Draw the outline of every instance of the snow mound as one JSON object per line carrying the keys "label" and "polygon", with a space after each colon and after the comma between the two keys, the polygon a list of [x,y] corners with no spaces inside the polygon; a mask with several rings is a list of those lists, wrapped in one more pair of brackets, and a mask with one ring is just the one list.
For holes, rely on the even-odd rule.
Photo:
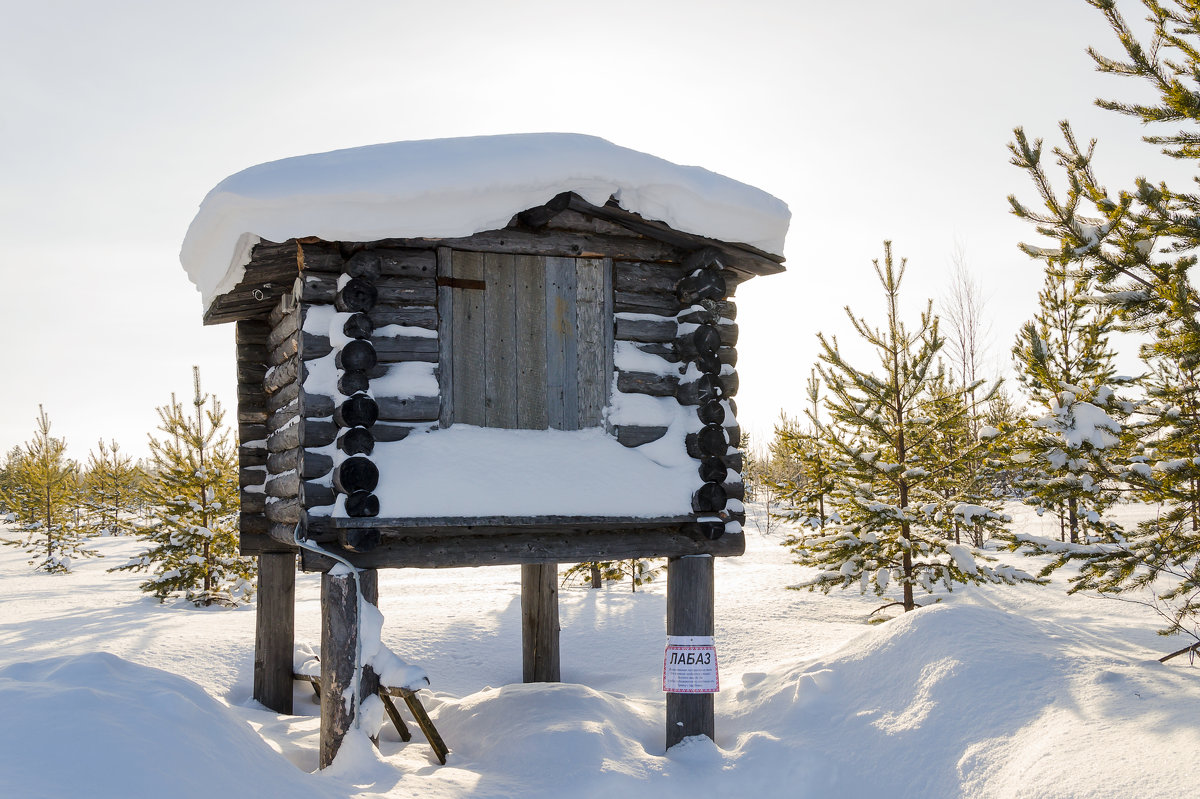
{"label": "snow mound", "polygon": [[337,796],[274,752],[247,724],[191,681],[163,671],[133,664],[106,652],[11,664],[0,671],[0,780],[4,795],[26,799],[59,799],[78,796],[129,797],[167,796],[178,799],[263,795],[255,785],[271,785],[270,794],[297,798]]}
{"label": "snow mound", "polygon": [[206,196],[184,239],[179,259],[202,294],[204,306],[239,283],[253,247],[259,240],[284,241],[292,237],[317,236],[327,240],[359,241],[413,237],[458,237],[505,227],[515,213],[543,204],[562,192],[573,191],[592,204],[603,205],[613,196],[623,208],[683,231],[781,253],[791,214],[783,202],[758,189],[698,167],[682,166],[590,136],[565,133],[538,133],[397,142],[289,158],[252,167],[224,179]]}

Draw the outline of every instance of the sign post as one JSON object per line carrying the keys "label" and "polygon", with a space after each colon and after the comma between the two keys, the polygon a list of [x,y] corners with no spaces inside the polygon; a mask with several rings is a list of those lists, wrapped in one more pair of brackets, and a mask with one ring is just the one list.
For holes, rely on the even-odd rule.
{"label": "sign post", "polygon": [[666,745],[668,749],[689,736],[703,735],[715,740],[714,702],[713,693],[718,690],[716,654],[713,639],[715,630],[714,607],[714,559],[707,555],[669,558],[667,569],[667,630],[668,642],[664,662],[664,690],[666,694]]}

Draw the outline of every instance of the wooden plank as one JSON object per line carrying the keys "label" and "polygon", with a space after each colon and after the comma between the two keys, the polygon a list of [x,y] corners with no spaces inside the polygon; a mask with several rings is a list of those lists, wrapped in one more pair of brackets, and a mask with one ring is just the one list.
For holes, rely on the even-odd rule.
{"label": "wooden plank", "polygon": [[578,428],[578,404],[576,318],[576,275],[574,259],[548,258],[546,262],[546,340],[547,406],[548,426],[553,429],[569,430]]}
{"label": "wooden plank", "polygon": [[534,256],[515,256],[515,326],[517,369],[517,427],[524,429],[546,429],[548,425],[547,406],[545,264],[542,258]]}
{"label": "wooden plank", "polygon": [[[564,530],[525,532],[514,532],[510,535],[451,536],[435,537],[412,536],[396,537],[385,527],[383,541],[377,548],[365,553],[340,552],[359,568],[447,568],[451,567],[619,560],[704,554],[716,556],[736,556],[745,552],[744,534],[727,534],[713,541],[687,534],[676,527],[657,531],[586,531]],[[302,567],[307,571],[323,571],[332,567],[334,561],[304,551],[302,555]]]}
{"label": "wooden plank", "polygon": [[[605,372],[603,405],[606,409],[610,402],[613,389],[613,377],[615,370],[615,342],[613,269],[615,265],[612,259],[606,259],[604,273],[603,302],[604,302],[602,315],[604,339],[604,368]],[[606,418],[605,425],[609,426]]]}
{"label": "wooden plank", "polygon": [[449,247],[456,251],[490,252],[533,255],[547,257],[612,257],[624,260],[654,262],[665,261],[678,262],[684,255],[676,246],[658,241],[632,236],[622,237],[545,229],[534,231],[509,229],[480,232],[464,238],[420,239],[388,239],[370,243],[370,246],[428,248],[435,246]]}
{"label": "wooden plank", "polygon": [[560,682],[560,662],[557,563],[521,565],[522,658],[523,672],[523,682]]}
{"label": "wooden plank", "polygon": [[484,343],[485,347],[484,370],[485,375],[484,424],[489,427],[509,429],[517,427],[517,377],[515,299],[515,256],[489,253],[484,255],[484,270],[486,275]]}
{"label": "wooden plank", "polygon": [[358,619],[358,591],[353,574],[344,572],[335,576],[323,574],[321,584],[321,713],[319,767],[323,769],[332,763],[346,734],[353,725],[356,703],[345,702],[346,692],[352,690],[355,672]]}
{"label": "wooden plank", "polygon": [[[711,556],[669,558],[667,569],[667,636],[713,636],[715,632],[715,617],[714,560]],[[715,739],[714,694],[682,694],[668,693],[666,697],[666,745],[668,749],[690,736],[705,735],[711,739]]]}
{"label": "wooden plank", "polygon": [[[452,360],[451,364],[454,374],[454,422],[481,426],[485,424],[484,404],[485,312],[485,292],[471,289],[454,289],[454,320]],[[453,277],[473,280],[485,280],[482,254],[456,251],[453,255]]]}
{"label": "wooden plank", "polygon": [[[439,422],[442,427],[448,427],[453,421],[453,401],[454,397],[453,374],[453,346],[454,342],[453,305],[453,289],[448,286],[438,286],[438,309],[437,324],[439,348],[439,363],[443,366],[439,370],[439,386],[442,399]],[[452,251],[448,248],[443,247],[437,249],[437,277],[452,277]]]}
{"label": "wooden plank", "polygon": [[577,364],[576,377],[578,404],[577,424],[580,429],[602,425],[611,371],[606,366],[606,340],[611,337],[611,317],[605,315],[605,272],[609,265],[604,259],[576,259],[577,286],[576,317]]}
{"label": "wooden plank", "polygon": [[291,553],[265,553],[258,556],[258,578],[256,632],[254,656],[253,695],[256,700],[277,713],[290,715],[293,711],[292,698],[292,678],[294,634],[295,578],[295,556]]}

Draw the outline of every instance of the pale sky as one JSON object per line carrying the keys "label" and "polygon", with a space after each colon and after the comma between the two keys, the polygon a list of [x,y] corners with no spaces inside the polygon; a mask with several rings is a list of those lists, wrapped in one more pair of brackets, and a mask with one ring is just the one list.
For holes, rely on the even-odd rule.
{"label": "pale sky", "polygon": [[[0,0],[6,35],[0,54],[0,276],[0,452],[31,437],[40,402],[81,461],[101,436],[140,456],[171,392],[188,395],[193,363],[234,418],[233,325],[202,326],[200,298],[178,263],[179,244],[203,196],[221,179],[250,165],[294,155],[396,140],[533,131],[585,132],[683,164],[696,164],[764,189],[787,202],[793,212],[785,275],[757,279],[739,289],[739,419],[757,436],[766,437],[780,409],[799,412],[819,330],[850,340],[842,306],[876,319],[883,306],[870,264],[888,238],[910,264],[903,292],[912,311],[942,295],[957,245],[989,298],[996,363],[1003,365],[1019,323],[1033,314],[1041,267],[1015,249],[1033,230],[1008,213],[1007,194],[1035,200],[1031,185],[1007,159],[1012,127],[1055,140],[1057,120],[1070,117],[1080,138],[1099,137],[1098,169],[1113,189],[1144,173],[1153,179],[1191,174],[1139,142],[1139,124],[1093,107],[1095,96],[1132,97],[1135,84],[1095,73],[1084,49],[1091,43],[1114,55],[1118,48],[1098,13],[1081,0],[756,1],[650,0],[588,3],[365,0],[330,3],[208,0],[204,3]],[[1141,19],[1141,7],[1125,3],[1127,17]]]}

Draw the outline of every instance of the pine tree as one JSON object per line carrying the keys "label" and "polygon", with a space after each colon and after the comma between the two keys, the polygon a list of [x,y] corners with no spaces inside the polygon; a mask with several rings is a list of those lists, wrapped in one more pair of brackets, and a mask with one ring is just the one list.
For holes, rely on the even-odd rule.
{"label": "pine tree", "polygon": [[100,439],[96,449],[90,453],[83,477],[85,496],[84,503],[88,513],[87,525],[93,534],[113,535],[133,533],[135,528],[129,516],[141,487],[143,474],[131,456],[122,453],[116,440],[108,443]]}
{"label": "pine tree", "polygon": [[[832,506],[827,507],[833,486],[832,481],[833,458],[825,441],[825,427],[820,414],[822,382],[815,368],[807,381],[806,392],[809,404],[805,411],[808,422],[807,429],[782,414],[780,423],[776,425],[774,441],[772,445],[772,487],[782,504],[776,516],[810,529],[822,529],[831,521],[837,521],[836,515],[831,517]],[[795,535],[784,540],[785,546],[794,546],[799,542]]]}
{"label": "pine tree", "polygon": [[935,476],[974,454],[972,446],[946,459],[934,455],[930,442],[941,430],[930,412],[928,396],[936,357],[942,343],[931,302],[921,317],[919,328],[911,333],[899,320],[898,296],[906,264],[893,262],[890,242],[885,242],[883,263],[873,262],[887,301],[887,326],[875,329],[846,309],[855,331],[877,351],[883,371],[878,375],[853,367],[843,358],[836,341],[819,334],[821,354],[820,374],[830,394],[825,404],[833,421],[825,438],[837,461],[832,472],[832,501],[841,522],[797,537],[797,563],[820,570],[815,577],[798,587],[829,589],[855,586],[882,595],[894,581],[900,586],[904,611],[916,609],[915,587],[930,593],[962,583],[1031,581],[1036,578],[1008,566],[988,566],[990,557],[975,549],[947,541],[938,521],[953,513],[966,521],[988,513],[954,497],[939,496],[932,488]]}
{"label": "pine tree", "polygon": [[87,547],[83,532],[76,523],[77,504],[80,494],[78,465],[66,457],[66,440],[50,436],[51,422],[40,404],[37,431],[32,440],[10,452],[6,468],[6,478],[0,486],[0,500],[17,518],[16,532],[25,533],[22,539],[2,543],[19,546],[33,556],[29,563],[41,571],[52,573],[70,573],[73,558],[99,556],[98,552]]}
{"label": "pine tree", "polygon": [[117,570],[152,571],[151,577],[140,585],[142,591],[153,594],[161,601],[178,594],[197,606],[219,604],[232,606],[249,598],[253,590],[254,562],[238,555],[238,476],[236,455],[227,430],[223,426],[224,412],[217,400],[202,393],[198,368],[194,368],[194,395],[190,414],[172,395],[171,404],[157,408],[163,438],[149,437],[153,468],[148,477],[145,492],[147,500],[157,509],[157,516],[141,533],[149,547]]}
{"label": "pine tree", "polygon": [[1113,353],[1107,342],[1114,321],[1112,312],[1087,303],[1092,283],[1083,274],[1051,259],[1048,264],[1037,315],[1021,329],[1013,351],[1020,381],[1036,406],[1037,420],[1023,428],[1020,445],[1030,456],[1031,471],[1019,486],[1026,494],[1026,502],[1037,507],[1040,514],[1048,510],[1058,515],[1066,538],[1078,544],[1086,528],[1103,527],[1102,514],[1118,497],[1112,460],[1117,454],[1125,408],[1112,391],[1116,382]]}

